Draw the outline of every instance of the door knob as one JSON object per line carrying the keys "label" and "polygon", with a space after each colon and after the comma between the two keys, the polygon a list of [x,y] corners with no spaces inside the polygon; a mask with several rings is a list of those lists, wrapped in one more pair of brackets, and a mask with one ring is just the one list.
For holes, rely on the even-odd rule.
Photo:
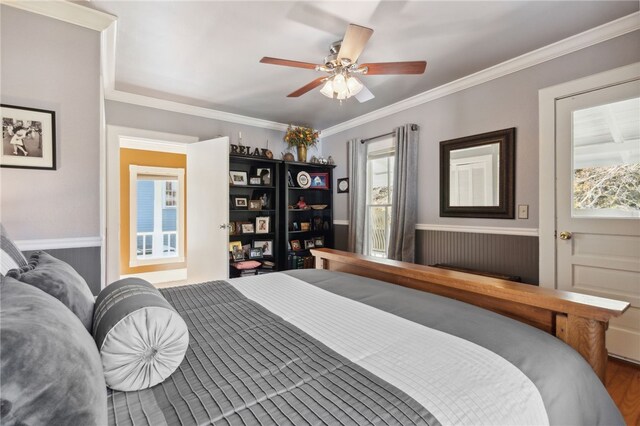
{"label": "door knob", "polygon": [[221,224],[220,227],[220,229],[225,229],[229,228],[229,229],[231,228],[230,224]]}
{"label": "door knob", "polygon": [[559,236],[560,239],[563,240],[570,240],[572,237],[572,233],[568,231],[562,231]]}

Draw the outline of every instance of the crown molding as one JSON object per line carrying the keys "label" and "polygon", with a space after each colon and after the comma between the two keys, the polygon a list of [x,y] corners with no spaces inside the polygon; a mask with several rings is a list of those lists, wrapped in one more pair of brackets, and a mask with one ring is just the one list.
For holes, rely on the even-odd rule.
{"label": "crown molding", "polygon": [[15,0],[0,0],[1,3],[11,7],[38,14],[83,27],[97,31],[103,31],[115,21],[117,17],[79,4],[64,0],[37,1]]}
{"label": "crown molding", "polygon": [[102,237],[76,237],[74,238],[46,239],[24,240],[16,240],[15,243],[20,251],[44,250],[59,249],[79,248],[96,247],[102,247]]}
{"label": "crown molding", "polygon": [[105,99],[125,103],[179,113],[195,116],[251,126],[280,131],[286,131],[288,125],[284,124],[237,114],[180,103],[116,90],[105,90]]}
{"label": "crown molding", "polygon": [[640,29],[640,11],[634,13],[551,44],[488,68],[390,105],[322,130],[321,135],[327,137],[367,123],[443,97],[493,80],[577,51],[628,33]]}

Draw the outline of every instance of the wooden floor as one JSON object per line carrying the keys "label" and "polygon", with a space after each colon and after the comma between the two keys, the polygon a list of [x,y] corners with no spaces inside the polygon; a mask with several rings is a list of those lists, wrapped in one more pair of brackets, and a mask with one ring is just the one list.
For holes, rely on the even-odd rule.
{"label": "wooden floor", "polygon": [[610,357],[607,365],[605,385],[609,393],[623,415],[628,426],[640,426],[640,366],[622,361]]}

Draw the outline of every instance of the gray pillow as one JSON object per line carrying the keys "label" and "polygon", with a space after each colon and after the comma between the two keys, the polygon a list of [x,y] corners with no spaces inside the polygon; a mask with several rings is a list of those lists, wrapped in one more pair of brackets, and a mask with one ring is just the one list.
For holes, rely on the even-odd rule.
{"label": "gray pillow", "polygon": [[106,384],[112,389],[124,391],[140,390],[156,385],[171,375],[181,363],[188,347],[189,339],[188,329],[184,320],[154,286],[144,280],[136,278],[126,278],[113,283],[101,291],[96,300],[93,325],[93,335],[100,353]]}
{"label": "gray pillow", "polygon": [[85,280],[69,265],[45,252],[40,251],[32,254],[28,265],[19,269],[8,271],[7,276],[40,289],[58,299],[78,317],[87,330],[91,332],[94,302],[94,298]]}
{"label": "gray pillow", "polygon": [[99,354],[93,340],[76,316],[59,301],[37,288],[24,284],[5,276],[0,287],[0,358],[1,362],[0,403],[0,423],[8,425],[107,425],[107,395]]}
{"label": "gray pillow", "polygon": [[0,222],[0,276],[5,275],[9,270],[22,267],[27,265],[27,262],[24,256],[16,246],[7,233],[3,225]]}

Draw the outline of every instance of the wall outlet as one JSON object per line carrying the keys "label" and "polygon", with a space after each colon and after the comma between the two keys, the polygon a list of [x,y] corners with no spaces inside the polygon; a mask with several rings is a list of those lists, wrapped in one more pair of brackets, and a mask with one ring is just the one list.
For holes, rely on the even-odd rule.
{"label": "wall outlet", "polygon": [[518,218],[521,219],[528,219],[528,215],[529,205],[518,205]]}

